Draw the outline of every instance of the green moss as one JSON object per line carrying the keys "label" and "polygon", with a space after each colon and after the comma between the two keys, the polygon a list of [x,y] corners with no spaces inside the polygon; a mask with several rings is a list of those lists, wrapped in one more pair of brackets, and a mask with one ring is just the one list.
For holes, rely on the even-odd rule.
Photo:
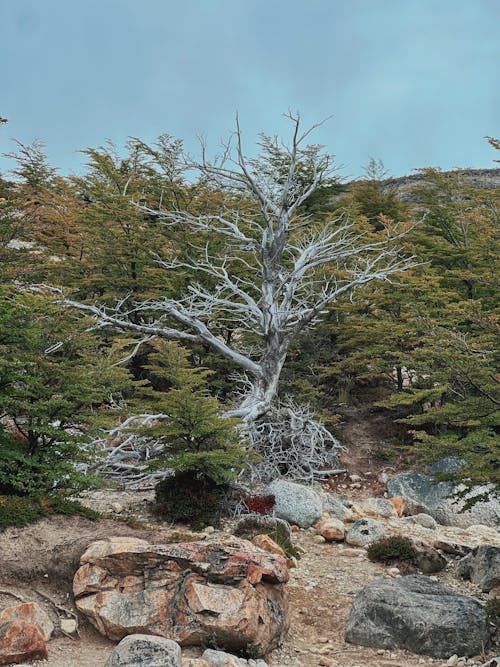
{"label": "green moss", "polygon": [[411,542],[408,538],[400,536],[391,536],[393,537],[384,538],[370,545],[367,550],[368,558],[372,561],[387,563],[398,561],[414,562],[417,554]]}

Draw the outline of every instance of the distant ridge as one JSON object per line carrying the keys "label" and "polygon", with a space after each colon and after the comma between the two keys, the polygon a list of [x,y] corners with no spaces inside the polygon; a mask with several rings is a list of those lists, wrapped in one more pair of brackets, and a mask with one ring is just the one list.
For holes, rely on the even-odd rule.
{"label": "distant ridge", "polygon": [[[465,168],[444,172],[440,172],[445,176],[459,176],[467,183],[478,189],[489,189],[500,188],[500,168],[480,169],[469,169]],[[395,188],[398,192],[400,199],[405,200],[415,199],[415,195],[411,190],[417,185],[425,185],[426,181],[425,174],[421,173],[417,173],[411,175],[387,179],[382,182],[384,189]]]}

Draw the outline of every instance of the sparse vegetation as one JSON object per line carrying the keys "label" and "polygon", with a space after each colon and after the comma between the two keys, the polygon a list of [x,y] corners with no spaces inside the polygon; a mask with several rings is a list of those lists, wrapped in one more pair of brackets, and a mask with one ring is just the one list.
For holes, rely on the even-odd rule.
{"label": "sparse vegetation", "polygon": [[415,561],[417,554],[411,542],[408,538],[401,536],[391,536],[377,541],[369,545],[367,552],[368,558],[372,561],[386,563],[403,562],[407,562],[411,563]]}

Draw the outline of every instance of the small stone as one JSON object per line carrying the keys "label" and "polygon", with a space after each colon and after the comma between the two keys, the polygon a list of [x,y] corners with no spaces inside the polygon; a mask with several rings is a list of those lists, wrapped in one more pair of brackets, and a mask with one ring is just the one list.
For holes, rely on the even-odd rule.
{"label": "small stone", "polygon": [[446,663],[446,667],[455,667],[457,664],[459,659],[458,655],[454,654],[455,655],[450,656],[447,661]]}
{"label": "small stone", "polygon": [[341,541],[344,539],[345,531],[343,522],[338,519],[333,518],[329,518],[320,521],[315,524],[315,527],[319,534],[327,541]]}
{"label": "small stone", "polygon": [[112,511],[118,514],[122,513],[124,508],[123,507],[120,503],[118,503],[116,502],[111,504]]}
{"label": "small stone", "polygon": [[214,533],[215,531],[215,527],[210,525],[205,527],[204,532],[205,533],[209,535]]}
{"label": "small stone", "polygon": [[404,511],[405,505],[403,498],[399,497],[400,496],[396,496],[394,497],[390,497],[388,498],[389,502],[391,502],[395,509],[398,516],[402,516]]}
{"label": "small stone", "polygon": [[322,544],[326,543],[326,539],[321,535],[316,534],[316,535],[313,536],[313,542],[317,544]]}
{"label": "small stone", "polygon": [[60,627],[63,632],[67,634],[72,634],[76,632],[77,628],[77,623],[75,619],[71,618],[64,618],[60,620]]}
{"label": "small stone", "polygon": [[362,481],[362,477],[360,475],[356,474],[353,474],[349,475],[351,482],[358,482]]}

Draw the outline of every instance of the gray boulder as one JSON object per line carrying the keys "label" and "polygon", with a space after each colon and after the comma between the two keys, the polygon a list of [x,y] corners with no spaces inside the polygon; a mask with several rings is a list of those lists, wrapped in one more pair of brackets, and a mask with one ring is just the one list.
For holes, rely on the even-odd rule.
{"label": "gray boulder", "polygon": [[181,667],[181,647],[174,641],[153,635],[137,634],[133,634],[125,637],[114,649],[106,662],[104,667]]}
{"label": "gray boulder", "polygon": [[433,517],[428,514],[423,513],[419,513],[410,517],[405,517],[405,521],[408,523],[418,524],[419,525],[430,530],[435,530],[437,527],[437,523]]}
{"label": "gray boulder", "polygon": [[206,649],[202,655],[202,660],[204,660],[215,667],[226,667],[226,665],[231,665],[231,667],[268,667],[267,663],[262,660],[246,660],[238,657],[226,652],[212,649]]}
{"label": "gray boulder", "polygon": [[356,594],[347,623],[345,638],[349,643],[372,647],[388,649],[397,647],[437,658],[446,658],[454,654],[461,656],[471,656],[481,652],[489,642],[489,623],[483,607],[475,600],[452,592],[423,575],[410,575],[394,579],[377,579]]}
{"label": "gray boulder", "polygon": [[357,520],[358,516],[351,508],[352,504],[351,502],[341,497],[331,493],[327,493],[325,497],[325,507],[327,512],[333,517],[342,521],[353,522]]}
{"label": "gray boulder", "polygon": [[344,540],[349,544],[356,546],[365,547],[377,541],[383,537],[385,532],[383,524],[376,520],[368,518],[364,518],[355,522],[347,532]]}
{"label": "gray boulder", "polygon": [[469,579],[475,584],[479,585],[484,592],[488,592],[494,588],[500,586],[500,547],[491,545],[481,545],[471,550],[473,551],[459,561],[458,568],[458,574],[464,578]]}
{"label": "gray boulder", "polygon": [[287,521],[291,524],[295,524],[303,528],[307,528],[313,525],[322,515],[323,510],[321,496],[310,488],[287,480],[278,479],[270,483],[264,490],[263,495],[273,495],[275,498],[274,512],[277,517]]}
{"label": "gray boulder", "polygon": [[[449,482],[434,482],[432,475],[414,472],[397,474],[387,482],[387,491],[390,496],[401,496],[405,502],[406,511],[411,514],[425,513],[431,516],[438,522],[442,524],[463,527],[479,524],[496,527],[500,524],[500,502],[498,496],[492,494],[489,500],[478,502],[469,510],[462,512],[465,500],[469,497],[487,491],[487,487],[480,487],[464,497],[464,499],[457,502],[451,496],[459,487],[455,487]],[[433,467],[434,472],[446,472],[450,470],[442,470],[443,466]]]}

